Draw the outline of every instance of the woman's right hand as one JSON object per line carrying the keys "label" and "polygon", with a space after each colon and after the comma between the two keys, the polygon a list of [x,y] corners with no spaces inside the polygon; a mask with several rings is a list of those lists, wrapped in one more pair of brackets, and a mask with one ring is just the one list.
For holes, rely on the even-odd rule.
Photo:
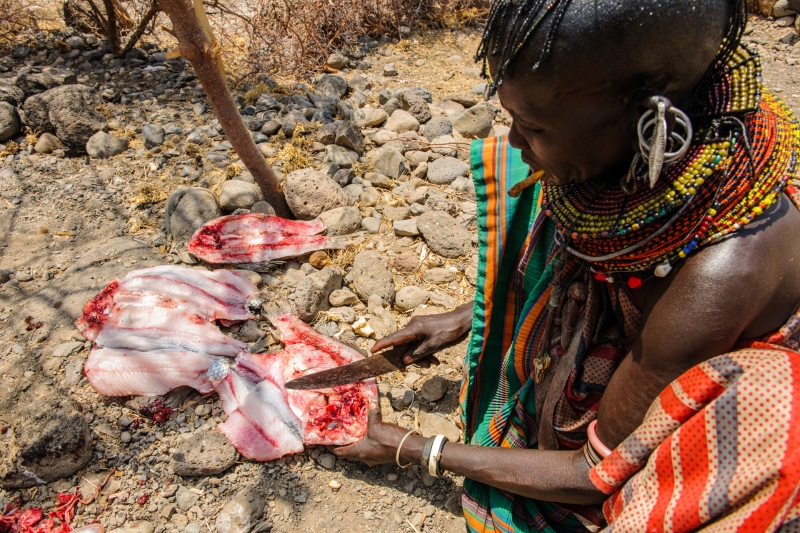
{"label": "woman's right hand", "polygon": [[406,327],[381,339],[372,347],[371,352],[375,353],[388,348],[404,352],[403,361],[406,365],[415,364],[427,369],[432,364],[439,364],[438,360],[432,354],[459,343],[464,339],[471,329],[473,302],[458,307],[453,312],[425,316],[413,317]]}

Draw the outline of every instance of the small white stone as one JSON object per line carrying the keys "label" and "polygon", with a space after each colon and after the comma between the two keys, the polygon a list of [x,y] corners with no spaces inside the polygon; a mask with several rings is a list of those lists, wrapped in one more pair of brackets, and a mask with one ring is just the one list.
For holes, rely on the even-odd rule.
{"label": "small white stone", "polygon": [[655,276],[662,278],[666,277],[671,272],[672,268],[668,261],[656,267],[655,272]]}
{"label": "small white stone", "polygon": [[341,487],[341,483],[337,480],[335,479],[330,481],[328,485],[334,492],[338,491]]}

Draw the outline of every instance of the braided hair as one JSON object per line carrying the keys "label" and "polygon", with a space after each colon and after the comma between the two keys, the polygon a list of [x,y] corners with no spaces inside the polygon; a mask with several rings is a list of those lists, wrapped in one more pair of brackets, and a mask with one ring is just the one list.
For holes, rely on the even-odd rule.
{"label": "braided hair", "polygon": [[[546,34],[539,58],[532,66],[532,70],[537,70],[551,53],[559,27],[574,0],[493,0],[484,32],[474,61],[483,63],[483,77],[490,80],[486,92],[487,98],[494,94],[502,83],[507,70],[535,32],[541,29],[545,30]],[[699,93],[716,79],[726,63],[738,48],[743,34],[746,22],[746,0],[727,0],[731,5],[730,15],[724,37],[716,58],[697,87]],[[499,65],[494,77],[490,79],[488,63],[490,57]]]}

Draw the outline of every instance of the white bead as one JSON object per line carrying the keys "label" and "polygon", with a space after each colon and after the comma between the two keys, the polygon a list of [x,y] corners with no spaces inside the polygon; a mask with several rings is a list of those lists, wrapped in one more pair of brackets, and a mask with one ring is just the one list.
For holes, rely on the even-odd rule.
{"label": "white bead", "polygon": [[655,269],[655,276],[662,278],[666,277],[671,272],[672,268],[668,261],[660,265]]}

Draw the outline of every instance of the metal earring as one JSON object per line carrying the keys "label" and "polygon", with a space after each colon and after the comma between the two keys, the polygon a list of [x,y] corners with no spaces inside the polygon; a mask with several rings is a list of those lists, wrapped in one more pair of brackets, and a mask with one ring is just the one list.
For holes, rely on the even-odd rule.
{"label": "metal earring", "polygon": [[[673,106],[667,97],[656,96],[649,99],[647,105],[649,109],[640,118],[637,130],[641,156],[649,168],[648,172],[650,187],[654,187],[664,166],[681,160],[687,153],[693,137],[693,129],[690,118],[681,110]],[[668,134],[668,115],[674,120],[675,126],[672,132]]]}

